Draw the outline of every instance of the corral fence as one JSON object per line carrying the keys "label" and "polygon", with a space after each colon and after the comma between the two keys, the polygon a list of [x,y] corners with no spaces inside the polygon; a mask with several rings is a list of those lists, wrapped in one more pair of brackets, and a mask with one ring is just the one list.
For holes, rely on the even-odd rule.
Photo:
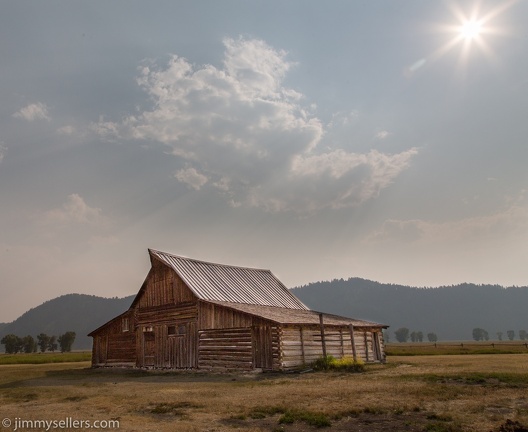
{"label": "corral fence", "polygon": [[396,342],[386,344],[385,351],[388,356],[425,355],[442,355],[475,354],[528,354],[528,342],[504,342],[500,341],[484,342],[460,341],[445,341],[447,342],[425,343],[416,342],[412,343],[400,343]]}
{"label": "corral fence", "polygon": [[528,350],[528,343],[500,342],[483,343],[479,342],[463,342],[457,343],[451,342],[445,343],[441,342],[435,343],[424,343],[420,342],[410,343],[404,343],[397,342],[393,343],[388,343],[385,345],[395,348],[395,347],[416,348],[434,348],[455,347],[459,348],[484,347],[490,348],[513,347],[524,347]]}

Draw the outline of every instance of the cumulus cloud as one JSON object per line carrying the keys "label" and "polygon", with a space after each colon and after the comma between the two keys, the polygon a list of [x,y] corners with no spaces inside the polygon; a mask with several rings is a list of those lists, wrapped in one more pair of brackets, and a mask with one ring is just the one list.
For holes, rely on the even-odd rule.
{"label": "cumulus cloud", "polygon": [[175,176],[179,181],[184,183],[196,190],[198,190],[205,184],[206,184],[208,179],[205,175],[201,174],[194,168],[187,168],[178,171]]}
{"label": "cumulus cloud", "polygon": [[24,119],[28,121],[41,120],[45,120],[50,121],[51,119],[49,115],[49,109],[44,103],[38,102],[37,103],[33,103],[26,106],[22,108],[12,115],[16,118]]}
{"label": "cumulus cloud", "polygon": [[[101,121],[92,128],[103,137],[162,142],[185,164],[185,168],[178,171],[175,177],[197,191],[210,186],[224,195],[233,205],[257,206],[273,211],[289,210],[299,212],[351,206],[376,196],[408,166],[415,149],[392,155],[374,151],[364,154],[348,152],[331,143],[322,144],[326,131],[322,122],[314,113],[314,104],[303,103],[305,97],[294,89],[285,87],[284,80],[287,73],[295,64],[288,60],[286,51],[274,49],[262,40],[224,39],[225,52],[222,67],[207,65],[196,67],[183,58],[174,55],[165,66],[146,65],[141,68],[138,83],[150,97],[154,108],[126,118],[119,122]],[[335,119],[332,123],[333,128],[346,117],[347,123],[358,114],[353,112]]]}
{"label": "cumulus cloud", "polygon": [[64,223],[68,224],[72,223],[83,224],[96,224],[102,221],[102,210],[98,208],[89,207],[80,195],[76,194],[70,194],[68,197],[66,202],[59,208],[53,209],[45,212],[44,219],[46,223]]}

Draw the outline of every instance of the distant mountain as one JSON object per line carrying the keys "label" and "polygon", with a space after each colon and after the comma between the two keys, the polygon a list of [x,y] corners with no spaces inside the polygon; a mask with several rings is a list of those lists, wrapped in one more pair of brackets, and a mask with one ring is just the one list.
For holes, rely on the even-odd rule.
{"label": "distant mountain", "polygon": [[422,331],[425,336],[429,332],[435,332],[440,340],[471,340],[473,328],[479,327],[487,330],[491,339],[496,339],[496,332],[501,331],[505,340],[507,330],[514,330],[517,339],[519,329],[528,330],[528,317],[526,311],[528,304],[528,287],[510,287],[506,288],[496,285],[486,285],[464,284],[434,288],[422,288],[380,283],[358,278],[313,283],[293,289],[292,292],[308,306],[313,309],[336,314],[375,321],[390,325],[389,333],[391,341],[395,341],[394,331],[401,327],[406,327],[413,331]]}
{"label": "distant mountain", "polygon": [[[491,339],[495,339],[498,331],[502,332],[505,340],[507,330],[514,330],[517,340],[519,330],[528,330],[528,316],[525,311],[528,304],[528,287],[503,287],[496,285],[463,284],[436,288],[420,288],[390,284],[385,284],[358,278],[313,283],[292,289],[293,294],[300,298],[306,305],[315,310],[374,321],[389,325],[390,340],[395,342],[394,331],[401,327],[406,327],[413,331],[422,331],[425,336],[429,332],[435,332],[440,340],[471,340],[473,328],[479,327],[488,331]],[[107,298],[78,294],[69,294],[48,301],[30,310],[11,323],[0,323],[0,339],[6,334],[12,333],[21,337],[28,335],[35,337],[40,332],[57,336],[67,331],[75,331],[77,336],[72,349],[91,349],[92,341],[87,334],[129,308],[135,296],[120,298]]]}
{"label": "distant mountain", "polygon": [[128,309],[133,300],[134,296],[122,298],[108,298],[79,294],[68,294],[48,301],[39,306],[29,310],[13,322],[0,324],[0,338],[11,333],[21,337],[31,335],[36,339],[37,334],[44,333],[57,336],[68,331],[74,331],[77,335],[72,349],[91,349],[92,339],[87,334],[124,311]]}

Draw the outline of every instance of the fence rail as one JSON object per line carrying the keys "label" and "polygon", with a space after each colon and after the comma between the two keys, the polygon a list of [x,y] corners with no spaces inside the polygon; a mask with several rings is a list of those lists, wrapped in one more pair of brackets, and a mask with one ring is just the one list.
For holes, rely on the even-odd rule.
{"label": "fence rail", "polygon": [[385,351],[388,356],[425,355],[449,355],[472,354],[528,354],[528,342],[482,342],[460,341],[462,342],[446,341],[448,342],[424,343],[417,342],[411,343],[390,343],[386,344]]}
{"label": "fence rail", "polygon": [[528,343],[519,343],[497,342],[486,343],[472,342],[448,343],[439,342],[435,343],[423,343],[419,342],[411,343],[401,343],[397,342],[395,343],[387,343],[386,345],[390,347],[422,348],[429,347],[439,348],[444,347],[490,347],[494,348],[503,347],[524,347],[528,349]]}

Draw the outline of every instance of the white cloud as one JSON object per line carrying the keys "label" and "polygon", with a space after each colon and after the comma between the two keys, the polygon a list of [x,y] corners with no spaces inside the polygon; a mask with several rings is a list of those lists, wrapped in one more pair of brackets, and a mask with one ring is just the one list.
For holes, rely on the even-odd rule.
{"label": "white cloud", "polygon": [[185,183],[195,190],[199,190],[204,184],[206,184],[208,179],[205,175],[201,174],[194,168],[187,168],[178,171],[175,176],[179,181]]}
{"label": "white cloud", "polygon": [[391,133],[385,130],[380,130],[382,131],[378,131],[375,135],[376,140],[377,139],[382,140],[386,139],[387,137],[391,135]]}
{"label": "white cloud", "polygon": [[102,210],[98,208],[94,208],[87,205],[83,198],[77,194],[70,194],[68,197],[66,202],[59,208],[53,209],[45,212],[44,219],[45,223],[64,223],[68,224],[72,223],[85,224],[96,224],[102,221]]}
{"label": "white cloud", "polygon": [[119,135],[119,125],[114,122],[106,121],[100,116],[98,123],[91,123],[90,129],[97,134],[107,140],[112,141],[115,137]]}
{"label": "white cloud", "polygon": [[[326,131],[321,121],[313,114],[314,104],[303,105],[304,96],[295,90],[284,86],[284,78],[294,64],[287,60],[287,52],[273,49],[263,41],[238,38],[224,40],[225,51],[222,69],[209,65],[195,67],[184,58],[173,56],[165,67],[145,66],[141,68],[138,83],[152,99],[154,109],[129,117],[118,123],[101,121],[92,128],[103,137],[162,142],[170,148],[171,153],[185,162],[186,168],[176,172],[176,178],[196,190],[211,186],[221,193],[234,205],[258,206],[273,211],[289,210],[299,212],[314,211],[319,209],[351,206],[378,195],[409,163],[416,149],[393,155],[372,151],[366,154],[348,152],[331,143],[325,143],[325,150],[321,150],[321,143]],[[357,112],[338,115],[328,127],[348,125]]]}
{"label": "white cloud", "polygon": [[41,120],[45,120],[50,121],[51,119],[49,115],[49,110],[47,106],[40,102],[36,102],[38,103],[33,103],[26,106],[22,108],[12,115],[16,118],[24,119],[28,121]]}

